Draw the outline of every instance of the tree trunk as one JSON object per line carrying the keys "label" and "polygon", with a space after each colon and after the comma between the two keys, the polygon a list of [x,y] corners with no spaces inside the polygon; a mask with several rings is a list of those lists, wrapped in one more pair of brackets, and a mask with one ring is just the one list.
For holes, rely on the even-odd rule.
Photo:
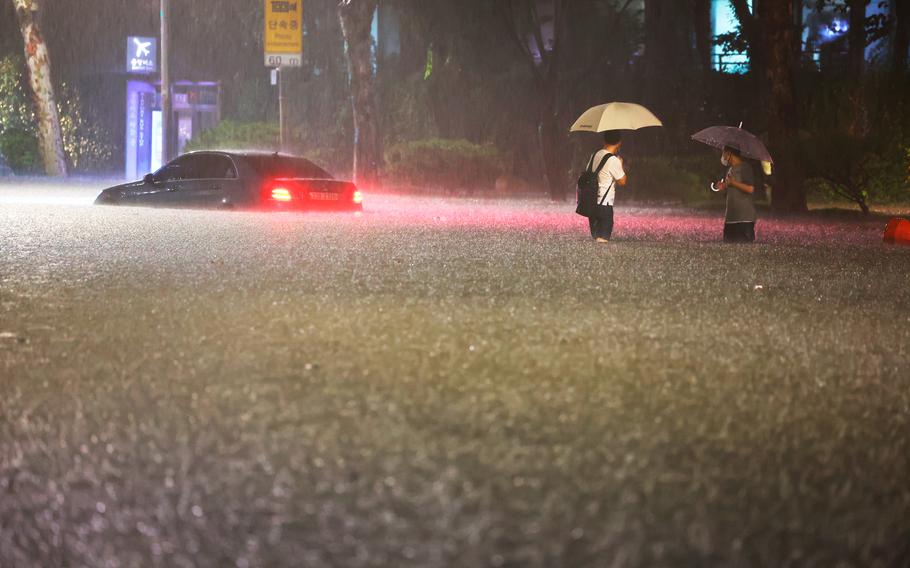
{"label": "tree trunk", "polygon": [[379,0],[349,0],[338,7],[341,25],[347,48],[346,52],[350,77],[354,124],[354,182],[361,186],[375,187],[378,181],[380,159],[379,150],[379,131],[376,98],[372,28],[372,22]]}
{"label": "tree trunk", "polygon": [[704,71],[711,71],[713,62],[713,37],[711,8],[712,6],[711,0],[694,0],[693,6],[694,14],[694,22],[695,42],[699,63]]}
{"label": "tree trunk", "polygon": [[893,45],[893,67],[896,72],[903,72],[907,70],[908,58],[908,52],[910,52],[910,0],[894,0],[894,13],[896,20],[896,27]]}
{"label": "tree trunk", "polygon": [[567,129],[560,122],[562,55],[561,41],[566,30],[564,28],[566,5],[565,0],[553,0],[553,42],[549,52],[543,38],[544,23],[535,9],[531,9],[533,25],[532,33],[543,62],[541,72],[536,75],[541,104],[538,129],[542,156],[551,200],[558,202],[565,201],[568,194],[568,171],[566,155],[567,143]]}
{"label": "tree trunk", "polygon": [[761,29],[760,42],[768,90],[769,134],[771,152],[775,159],[776,172],[773,185],[772,206],[778,212],[804,212],[807,208],[803,184],[804,175],[801,164],[798,135],[798,112],[794,72],[794,57],[792,47],[794,28],[793,3],[789,0],[763,0],[759,5],[758,20]]}
{"label": "tree trunk", "polygon": [[[666,135],[661,137],[657,151],[674,152],[690,143],[691,125],[699,121],[692,118],[693,110],[702,106],[705,82],[700,74],[704,62],[710,68],[710,10],[707,14],[707,29],[700,33],[707,33],[707,45],[698,46],[697,41],[699,24],[695,0],[689,0],[668,2],[664,0],[645,0],[644,98],[643,102],[659,116],[663,117]],[[707,62],[701,61],[702,54],[699,49],[707,49]],[[668,93],[673,93],[674,97],[668,97]]]}
{"label": "tree trunk", "polygon": [[766,0],[753,0],[751,11],[747,0],[730,0],[732,6],[741,27],[742,33],[748,45],[747,53],[749,61],[750,73],[759,82],[764,81],[765,73],[765,53],[761,45],[762,41],[762,29],[765,24],[754,16],[760,14],[764,7]]}
{"label": "tree trunk", "polygon": [[865,70],[865,59],[866,39],[865,28],[867,0],[849,0],[849,15],[850,19],[849,36],[849,69],[852,79],[851,97],[852,115],[848,128],[850,135],[856,138],[863,137],[864,111],[863,75]]}
{"label": "tree trunk", "polygon": [[[540,111],[539,128],[539,135],[541,151],[544,162],[544,169],[547,180],[551,200],[558,202],[566,201],[567,193],[567,173],[566,148],[567,144],[565,127],[559,123],[559,114],[554,105],[555,95],[543,96],[544,103]],[[547,88],[553,89],[552,85]]]}
{"label": "tree trunk", "polygon": [[865,32],[866,10],[867,0],[849,0],[849,19],[850,19],[848,36],[849,50],[849,57],[850,73],[856,81],[864,74],[866,41]]}
{"label": "tree trunk", "polygon": [[39,145],[43,161],[45,173],[50,176],[67,176],[67,171],[61,131],[51,75],[50,59],[47,46],[40,32],[36,15],[38,7],[34,0],[13,0],[21,32],[23,37],[26,60],[29,71],[29,83],[37,120]]}
{"label": "tree trunk", "polygon": [[[572,3],[565,0],[551,0],[553,33],[551,45],[545,45],[544,36],[545,19],[539,13],[537,0],[526,0],[520,3],[498,2],[507,30],[515,45],[521,52],[531,72],[538,101],[538,144],[541,155],[543,171],[545,175],[551,199],[558,202],[564,201],[568,195],[567,134],[560,112],[562,94],[560,89],[561,77],[561,42],[565,33],[564,26],[566,10],[570,8]],[[537,49],[532,50],[529,44],[529,36]],[[526,22],[530,25],[526,31],[521,22]]]}

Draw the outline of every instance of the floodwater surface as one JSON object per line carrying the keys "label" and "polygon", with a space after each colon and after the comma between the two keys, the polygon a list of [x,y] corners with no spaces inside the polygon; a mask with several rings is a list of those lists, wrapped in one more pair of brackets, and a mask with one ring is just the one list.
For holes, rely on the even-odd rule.
{"label": "floodwater surface", "polygon": [[880,221],[761,220],[755,246],[724,246],[718,214],[619,206],[614,243],[597,246],[569,204],[367,196],[365,214],[274,214],[91,207],[97,186],[0,189],[0,566],[640,566],[735,565],[897,566],[910,562],[910,252],[882,245]]}

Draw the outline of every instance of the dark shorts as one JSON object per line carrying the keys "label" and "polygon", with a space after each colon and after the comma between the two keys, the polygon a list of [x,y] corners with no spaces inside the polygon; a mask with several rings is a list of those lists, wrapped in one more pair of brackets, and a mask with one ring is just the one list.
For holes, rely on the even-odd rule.
{"label": "dark shorts", "polygon": [[611,206],[599,205],[595,216],[589,217],[589,226],[592,238],[600,238],[609,239],[611,238],[614,222],[614,208]]}
{"label": "dark shorts", "polygon": [[751,243],[755,241],[755,222],[750,223],[726,223],[724,226],[723,240],[727,243]]}

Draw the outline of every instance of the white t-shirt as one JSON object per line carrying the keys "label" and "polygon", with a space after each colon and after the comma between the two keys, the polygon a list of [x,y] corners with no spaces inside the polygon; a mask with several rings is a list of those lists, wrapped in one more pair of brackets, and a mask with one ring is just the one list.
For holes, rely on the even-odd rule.
{"label": "white t-shirt", "polygon": [[[622,162],[617,156],[611,156],[599,174],[598,204],[603,199],[603,204],[613,206],[615,201],[616,181],[622,179],[626,175],[623,168]],[[602,149],[595,154],[592,168],[596,170],[608,151]],[[605,194],[608,196],[604,199]]]}

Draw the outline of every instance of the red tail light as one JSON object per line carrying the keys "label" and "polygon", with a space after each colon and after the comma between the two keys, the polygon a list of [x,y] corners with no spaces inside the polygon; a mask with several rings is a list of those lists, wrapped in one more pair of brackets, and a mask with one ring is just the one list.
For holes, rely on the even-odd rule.
{"label": "red tail light", "polygon": [[293,197],[291,191],[284,187],[273,187],[270,193],[270,197],[273,201],[282,202],[288,202],[292,201]]}

